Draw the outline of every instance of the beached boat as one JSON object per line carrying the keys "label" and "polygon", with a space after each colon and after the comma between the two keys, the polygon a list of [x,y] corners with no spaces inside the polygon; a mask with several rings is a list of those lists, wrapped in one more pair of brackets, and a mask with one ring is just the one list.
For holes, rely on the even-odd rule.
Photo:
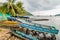
{"label": "beached boat", "polygon": [[[30,39],[30,37],[29,36],[32,35],[32,38],[31,39],[33,38],[33,40],[35,40],[34,37],[38,38],[38,40],[40,40],[41,39],[41,37],[39,37],[40,33],[42,33],[44,36],[43,39],[45,39],[46,40],[47,39],[46,34],[48,34],[48,33],[50,34],[52,39],[51,40],[56,40],[55,34],[58,34],[59,31],[54,27],[43,28],[42,25],[36,25],[36,24],[32,25],[28,23],[23,23],[21,21],[14,18],[11,18],[14,19],[15,21],[20,22],[18,25],[19,27],[18,28],[21,28],[21,29],[18,29],[17,30],[13,28],[11,31],[12,33],[13,33],[14,31],[12,32],[12,30],[15,30],[17,35],[15,36],[19,35],[27,38]],[[25,29],[29,29],[25,31]],[[23,29],[21,30],[21,29]],[[31,32],[33,32],[31,33]],[[21,28],[22,27],[22,28]],[[29,31],[28,30],[29,30]],[[29,33],[30,32],[30,33]],[[29,34],[29,35],[28,35]],[[37,35],[38,34],[38,35]],[[37,37],[36,37],[37,36]]]}
{"label": "beached boat", "polygon": [[3,22],[3,24],[7,26],[7,25],[12,26],[18,26],[18,22],[12,21],[7,21],[9,20]]}
{"label": "beached boat", "polygon": [[12,34],[13,34],[24,39],[25,40],[29,39],[30,40],[39,40],[37,38],[30,35],[28,35],[24,33],[17,30],[11,29]]}
{"label": "beached boat", "polygon": [[[26,40],[26,39],[29,39],[29,40],[56,40],[56,38],[54,34],[50,34],[49,36],[48,33],[44,33],[44,32],[38,32],[39,31],[31,30],[31,29],[28,29],[23,27],[17,27],[17,28],[10,28],[12,34],[16,35],[17,36],[20,37]],[[23,30],[23,31],[22,30]],[[41,35],[42,34],[42,35]],[[47,35],[48,35],[48,36]]]}
{"label": "beached boat", "polygon": [[44,32],[54,34],[58,34],[58,30],[56,28],[52,27],[51,29],[49,28],[44,28],[40,25],[41,26],[37,25],[39,26],[33,25],[26,24],[24,23],[20,23],[19,26],[21,26],[25,28],[26,28],[37,31],[42,32]]}

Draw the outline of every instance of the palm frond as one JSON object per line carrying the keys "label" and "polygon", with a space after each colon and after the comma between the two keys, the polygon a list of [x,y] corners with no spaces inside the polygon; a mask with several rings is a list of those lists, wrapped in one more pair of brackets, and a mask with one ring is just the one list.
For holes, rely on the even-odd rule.
{"label": "palm frond", "polygon": [[28,13],[23,7],[22,8],[23,4],[22,2],[18,2],[15,4],[14,5],[15,0],[8,0],[8,2],[2,4],[2,6],[0,6],[0,12],[3,13],[8,13],[13,16],[16,16],[17,14],[21,16],[23,16],[31,13]]}

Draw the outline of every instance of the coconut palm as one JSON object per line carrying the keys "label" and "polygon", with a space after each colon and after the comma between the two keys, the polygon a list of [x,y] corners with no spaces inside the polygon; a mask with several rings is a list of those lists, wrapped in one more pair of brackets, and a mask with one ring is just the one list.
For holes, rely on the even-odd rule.
{"label": "coconut palm", "polygon": [[[22,8],[23,3],[21,2],[17,2],[15,5],[15,1],[17,0],[6,0],[9,2],[3,3],[0,7],[0,12],[3,13],[7,13],[11,15],[12,16],[16,16],[17,14],[21,16],[28,15],[28,12],[24,10],[23,6]],[[30,12],[29,14],[31,15]]]}

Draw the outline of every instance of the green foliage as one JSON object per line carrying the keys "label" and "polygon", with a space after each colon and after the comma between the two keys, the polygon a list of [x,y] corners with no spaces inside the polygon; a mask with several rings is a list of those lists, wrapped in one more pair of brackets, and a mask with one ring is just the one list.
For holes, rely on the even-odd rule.
{"label": "green foliage", "polygon": [[22,2],[18,2],[17,5],[18,7],[22,8],[23,4]]}
{"label": "green foliage", "polygon": [[8,2],[2,4],[2,6],[0,6],[0,12],[4,14],[4,13],[8,13],[12,16],[16,16],[18,14],[20,16],[24,16],[29,14],[30,16],[30,13],[29,13],[25,10],[24,9],[22,6],[23,6],[23,3],[21,1],[16,3],[17,4],[14,4],[15,0],[8,0]]}

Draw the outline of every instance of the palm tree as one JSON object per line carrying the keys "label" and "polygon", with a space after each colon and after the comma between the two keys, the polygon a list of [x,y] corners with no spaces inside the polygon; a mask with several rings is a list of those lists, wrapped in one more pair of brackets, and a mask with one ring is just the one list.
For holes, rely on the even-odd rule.
{"label": "palm tree", "polygon": [[23,6],[23,3],[22,2],[18,2],[15,4],[14,5],[15,1],[16,0],[7,0],[8,2],[2,4],[2,6],[0,6],[0,12],[3,13],[7,13],[11,15],[12,16],[16,16],[18,14],[20,16],[28,15],[28,13],[31,15],[30,13],[23,9],[25,8],[21,7]]}

